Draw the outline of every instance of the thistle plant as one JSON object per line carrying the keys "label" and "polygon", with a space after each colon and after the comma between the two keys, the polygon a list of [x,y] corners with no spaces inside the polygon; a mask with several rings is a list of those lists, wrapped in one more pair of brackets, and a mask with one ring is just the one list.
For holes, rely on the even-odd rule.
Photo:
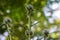
{"label": "thistle plant", "polygon": [[3,23],[6,25],[9,36],[8,34],[8,40],[12,40],[11,31],[10,32],[11,28],[9,24],[13,22],[12,21],[11,18],[7,17],[5,19],[4,17]]}
{"label": "thistle plant", "polygon": [[33,33],[31,30],[31,14],[33,10],[33,6],[31,4],[27,5],[27,6],[26,10],[27,8],[27,12],[28,22],[28,30],[27,34],[28,36],[28,40],[31,40],[31,38],[30,38]]}

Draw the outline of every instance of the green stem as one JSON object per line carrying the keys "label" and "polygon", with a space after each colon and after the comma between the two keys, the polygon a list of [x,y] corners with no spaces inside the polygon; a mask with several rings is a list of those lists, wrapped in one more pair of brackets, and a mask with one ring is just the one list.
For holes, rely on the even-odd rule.
{"label": "green stem", "polygon": [[30,40],[30,35],[31,23],[31,15],[29,11],[29,21],[28,19],[29,25],[29,40]]}
{"label": "green stem", "polygon": [[9,36],[8,34],[9,40],[12,40],[10,29],[7,23],[7,29]]}
{"label": "green stem", "polygon": [[48,40],[49,36],[50,35],[46,36],[48,37],[44,36],[44,40]]}

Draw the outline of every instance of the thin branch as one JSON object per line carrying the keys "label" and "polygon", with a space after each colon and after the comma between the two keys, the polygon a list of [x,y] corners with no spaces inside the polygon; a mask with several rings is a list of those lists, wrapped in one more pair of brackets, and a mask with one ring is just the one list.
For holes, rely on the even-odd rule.
{"label": "thin branch", "polygon": [[39,23],[41,21],[38,21],[38,22],[30,26],[33,26]]}
{"label": "thin branch", "polygon": [[8,24],[6,24],[8,33],[9,35],[9,40],[12,40],[11,34]]}

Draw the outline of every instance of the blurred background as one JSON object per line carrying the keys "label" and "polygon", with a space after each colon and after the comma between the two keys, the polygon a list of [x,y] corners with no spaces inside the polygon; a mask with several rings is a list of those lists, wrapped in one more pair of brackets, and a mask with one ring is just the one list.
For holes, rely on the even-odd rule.
{"label": "blurred background", "polygon": [[60,0],[0,0],[0,40],[60,40]]}

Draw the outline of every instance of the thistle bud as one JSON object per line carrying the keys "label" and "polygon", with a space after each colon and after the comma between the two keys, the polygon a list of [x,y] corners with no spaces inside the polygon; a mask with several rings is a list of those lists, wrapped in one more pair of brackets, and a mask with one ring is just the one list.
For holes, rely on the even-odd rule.
{"label": "thistle bud", "polygon": [[46,29],[44,33],[46,37],[47,36],[48,36],[49,33]]}
{"label": "thistle bud", "polygon": [[12,19],[8,17],[5,17],[3,21],[3,22],[7,24],[12,22]]}
{"label": "thistle bud", "polygon": [[25,33],[28,37],[28,35],[32,36],[33,34],[33,32],[32,31],[28,31],[28,29]]}
{"label": "thistle bud", "polygon": [[33,7],[30,3],[28,6],[27,4],[27,10],[29,11],[33,11]]}

